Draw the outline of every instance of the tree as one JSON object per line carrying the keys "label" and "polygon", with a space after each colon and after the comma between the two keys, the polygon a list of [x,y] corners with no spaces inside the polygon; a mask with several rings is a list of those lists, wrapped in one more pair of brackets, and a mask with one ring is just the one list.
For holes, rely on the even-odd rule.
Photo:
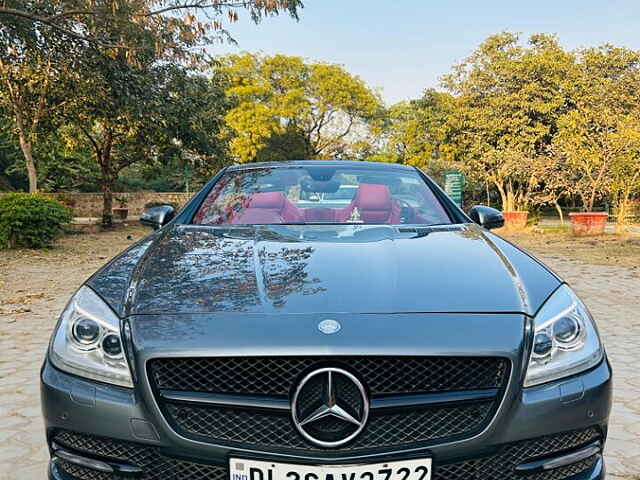
{"label": "tree", "polygon": [[535,177],[540,179],[538,188],[531,196],[531,201],[533,205],[538,206],[550,205],[554,207],[560,219],[560,223],[564,225],[564,215],[560,201],[570,197],[575,194],[575,186],[570,167],[566,157],[554,151],[553,144],[549,149],[548,154],[539,157],[537,162],[533,164]]}
{"label": "tree", "polygon": [[28,176],[30,193],[38,189],[37,160],[34,156],[34,144],[43,130],[43,125],[49,121],[50,114],[64,102],[64,95],[61,91],[59,79],[63,74],[64,69],[73,69],[73,59],[77,52],[67,45],[52,42],[51,50],[44,48],[42,39],[35,28],[23,28],[20,35],[9,35],[0,28],[0,40],[5,41],[0,46],[0,107],[11,114],[13,121],[13,130],[20,146]]}
{"label": "tree", "polygon": [[234,40],[224,26],[224,21],[233,22],[238,20],[240,11],[247,11],[253,21],[258,22],[265,16],[277,15],[284,10],[297,19],[299,9],[303,7],[301,0],[28,0],[5,0],[0,7],[0,39],[9,44],[32,31],[37,31],[43,45],[62,40],[112,50],[133,59],[138,53],[138,46],[141,40],[155,48],[156,54],[187,57],[195,53],[193,48],[221,41]]}
{"label": "tree", "polygon": [[[302,5],[301,0],[260,0],[238,1],[211,0],[31,0],[5,0],[0,8],[0,105],[9,108],[14,116],[15,128],[28,174],[30,192],[37,191],[37,159],[33,156],[34,145],[43,123],[49,120],[50,112],[66,101],[64,92],[56,93],[52,90],[63,83],[70,86],[69,96],[76,88],[68,79],[79,78],[72,74],[79,69],[77,60],[100,53],[117,61],[139,66],[150,63],[149,58],[159,61],[180,62],[195,65],[206,56],[204,47],[218,41],[234,41],[222,23],[225,15],[229,22],[237,21],[239,10],[246,10],[255,22],[268,15],[275,15],[284,10],[295,18]],[[59,82],[66,76],[66,82]]]}
{"label": "tree", "polygon": [[386,124],[382,127],[383,145],[380,152],[372,158],[391,162],[412,165],[424,170],[435,176],[440,176],[447,167],[452,145],[448,144],[446,127],[447,121],[453,107],[454,98],[449,94],[431,89],[424,92],[421,98],[407,102],[401,102],[391,107],[386,113]]}
{"label": "tree", "polygon": [[29,192],[36,192],[38,188],[37,162],[34,156],[34,144],[41,131],[42,123],[47,120],[49,112],[59,106],[62,101],[54,95],[56,71],[51,62],[45,61],[38,62],[29,57],[21,63],[8,63],[0,59],[0,104],[4,107],[11,110],[13,114],[14,128],[24,160],[28,176],[29,186]]}
{"label": "tree", "polygon": [[226,77],[229,84],[227,95],[234,104],[226,116],[231,138],[230,147],[232,155],[240,162],[255,160],[283,160],[295,158],[334,158],[347,154],[349,147],[366,130],[368,122],[374,119],[381,109],[381,100],[357,77],[353,76],[337,65],[305,62],[302,58],[279,55],[268,57],[252,54],[224,56],[215,70]]}
{"label": "tree", "polygon": [[455,106],[448,122],[448,135],[456,148],[451,151],[452,157],[471,178],[494,184],[500,194],[503,210],[526,209],[540,180],[531,173],[537,169],[529,167],[544,155],[557,129],[558,118],[571,108],[568,96],[574,75],[575,63],[574,56],[564,51],[555,37],[544,35],[531,35],[526,46],[519,45],[519,36],[511,33],[501,33],[490,37],[468,58],[443,79],[443,85],[456,96]]}
{"label": "tree", "polygon": [[619,212],[625,212],[629,197],[633,190],[638,188],[640,177],[640,163],[638,159],[640,152],[640,124],[634,115],[623,116],[607,108],[597,110],[581,107],[565,115],[560,122],[560,129],[554,141],[554,148],[566,158],[569,168],[567,174],[573,173],[572,179],[573,189],[580,198],[585,211],[592,212],[596,201],[612,193],[619,201]]}
{"label": "tree", "polygon": [[632,196],[640,194],[640,126],[639,113],[631,114],[620,119],[618,136],[625,141],[626,147],[622,153],[615,158],[612,168],[612,176],[611,197],[616,207],[616,228],[618,233],[622,233],[626,223]]}
{"label": "tree", "polygon": [[558,151],[565,155],[574,171],[574,187],[581,198],[585,211],[592,211],[597,200],[608,198],[616,205],[618,231],[622,230],[631,196],[640,190],[640,108],[640,52],[608,45],[594,48],[582,49],[577,52],[578,64],[578,73],[572,96],[576,108],[561,119],[560,130],[554,143]]}
{"label": "tree", "polygon": [[112,223],[113,187],[120,171],[138,162],[156,162],[178,147],[192,150],[211,155],[215,154],[217,147],[204,136],[204,131],[214,137],[221,124],[221,118],[224,112],[224,94],[221,88],[203,77],[193,74],[176,65],[161,65],[154,62],[141,66],[131,64],[122,59],[112,59],[97,53],[92,57],[85,59],[84,66],[74,83],[82,87],[75,100],[66,104],[63,110],[64,120],[73,125],[73,129],[64,132],[67,145],[72,148],[90,147],[100,170],[100,184],[103,194],[103,225],[109,227]]}

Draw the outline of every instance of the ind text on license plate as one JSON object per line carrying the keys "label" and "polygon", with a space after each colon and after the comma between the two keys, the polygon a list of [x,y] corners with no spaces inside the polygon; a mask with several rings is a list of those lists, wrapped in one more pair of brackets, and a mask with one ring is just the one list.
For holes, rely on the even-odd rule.
{"label": "ind text on license plate", "polygon": [[430,480],[432,462],[430,458],[388,462],[372,464],[342,465],[304,465],[250,460],[246,459],[230,458],[229,472],[230,476],[229,480]]}

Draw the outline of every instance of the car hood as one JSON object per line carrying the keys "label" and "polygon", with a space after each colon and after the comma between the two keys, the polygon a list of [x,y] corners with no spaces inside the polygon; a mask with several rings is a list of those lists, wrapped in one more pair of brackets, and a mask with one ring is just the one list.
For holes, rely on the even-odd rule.
{"label": "car hood", "polygon": [[121,255],[90,279],[89,284],[120,314],[186,314],[234,312],[270,314],[353,313],[520,313],[532,315],[561,282],[556,276],[534,259],[501,238],[470,224],[436,227],[409,227],[342,225],[309,225],[232,227],[172,226],[151,236]]}

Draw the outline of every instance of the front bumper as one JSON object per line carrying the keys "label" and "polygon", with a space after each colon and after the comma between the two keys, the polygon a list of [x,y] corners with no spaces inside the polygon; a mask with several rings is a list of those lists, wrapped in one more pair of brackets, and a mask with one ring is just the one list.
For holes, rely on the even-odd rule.
{"label": "front bumper", "polygon": [[[433,480],[506,480],[518,478],[537,480],[595,480],[604,478],[604,464],[601,453],[606,437],[612,390],[610,366],[606,360],[597,367],[581,375],[529,389],[518,388],[488,428],[478,436],[459,442],[385,452],[344,452],[341,456],[326,455],[322,452],[278,453],[188,441],[170,433],[135,390],[101,384],[69,375],[56,369],[47,361],[42,370],[41,398],[48,440],[52,456],[49,477],[56,480],[119,479],[132,478],[186,480],[227,480],[226,462],[231,454],[293,463],[297,462],[318,464],[378,462],[393,458],[432,457],[434,462]],[[595,445],[596,449],[587,459],[570,456]],[[74,455],[94,462],[93,467],[71,461]],[[116,472],[100,471],[101,462]],[[55,455],[60,449],[68,456]]]}

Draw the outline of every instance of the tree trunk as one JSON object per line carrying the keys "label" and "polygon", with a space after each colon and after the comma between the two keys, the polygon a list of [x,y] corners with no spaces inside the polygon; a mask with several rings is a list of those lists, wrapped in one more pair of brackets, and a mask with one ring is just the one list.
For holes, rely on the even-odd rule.
{"label": "tree trunk", "polygon": [[505,211],[517,211],[516,200],[514,192],[511,184],[510,182],[507,186],[506,197],[506,206]]}
{"label": "tree trunk", "polygon": [[500,182],[497,181],[493,183],[495,184],[498,190],[501,200],[502,211],[508,211],[508,201],[506,193],[504,187]]}
{"label": "tree trunk", "polygon": [[554,200],[554,205],[559,216],[561,224],[562,225],[564,226],[564,221],[563,212],[561,207],[558,202],[558,200]]}
{"label": "tree trunk", "polygon": [[584,204],[586,212],[593,212],[594,205],[595,201],[596,193],[595,187],[591,192],[589,196],[585,205]]}
{"label": "tree trunk", "polygon": [[23,131],[19,128],[19,139],[20,147],[24,157],[28,176],[29,186],[29,192],[33,193],[37,192],[38,187],[37,182],[37,171],[32,151],[32,146],[31,142],[27,140],[25,136]]}
{"label": "tree trunk", "polygon": [[105,134],[105,140],[100,152],[99,153],[99,161],[101,169],[101,180],[100,180],[103,196],[103,201],[102,224],[103,228],[113,228],[113,213],[112,209],[113,205],[113,187],[114,179],[111,152],[113,139],[112,134],[109,132]]}
{"label": "tree trunk", "polygon": [[624,233],[626,222],[627,210],[629,199],[629,195],[627,192],[623,192],[618,195],[616,218],[616,223],[615,230],[616,228],[616,233],[620,234]]}
{"label": "tree trunk", "polygon": [[109,169],[102,168],[101,171],[102,175],[101,180],[101,187],[103,195],[103,200],[102,223],[103,228],[111,228],[113,225],[113,213],[112,209],[113,205],[113,180]]}

